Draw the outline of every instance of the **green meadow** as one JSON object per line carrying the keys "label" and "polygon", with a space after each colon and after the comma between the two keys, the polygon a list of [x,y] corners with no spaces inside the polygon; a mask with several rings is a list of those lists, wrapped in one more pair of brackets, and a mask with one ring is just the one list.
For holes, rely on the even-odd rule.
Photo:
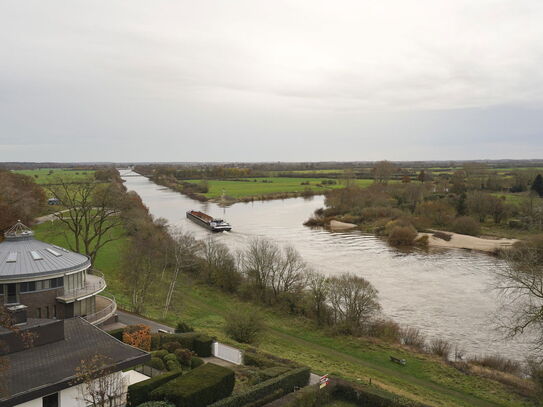
{"label": "green meadow", "polygon": [[40,168],[42,169],[24,170],[16,170],[12,172],[27,175],[33,177],[36,183],[41,184],[52,184],[59,178],[69,182],[73,182],[82,181],[90,178],[94,174],[95,170],[82,170],[51,168]]}

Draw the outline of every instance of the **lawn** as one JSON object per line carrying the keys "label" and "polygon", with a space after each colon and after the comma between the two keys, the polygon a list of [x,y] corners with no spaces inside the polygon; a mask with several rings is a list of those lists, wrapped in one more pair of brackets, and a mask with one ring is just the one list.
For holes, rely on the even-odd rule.
{"label": "lawn", "polygon": [[[298,178],[276,177],[269,177],[267,178],[247,178],[242,181],[218,180],[207,180],[209,189],[208,193],[202,194],[208,198],[220,198],[223,194],[235,198],[240,198],[252,196],[258,196],[282,193],[302,193],[306,187],[318,192],[324,192],[331,189],[335,189],[344,187],[341,183],[330,185],[321,185],[326,178]],[[357,184],[364,187],[372,184],[373,180],[356,180]],[[201,180],[191,180],[187,182],[197,183],[201,182]],[[310,185],[301,185],[306,182]]]}
{"label": "lawn", "polygon": [[76,170],[70,169],[48,168],[40,168],[42,169],[26,170],[15,170],[14,172],[30,176],[34,178],[36,183],[41,184],[49,184],[54,183],[56,179],[60,177],[67,181],[75,182],[80,181],[86,180],[94,174],[95,170]]}
{"label": "lawn", "polygon": [[[425,355],[411,353],[395,345],[368,339],[330,335],[304,319],[267,309],[260,309],[267,327],[258,346],[262,350],[311,367],[312,371],[318,374],[332,373],[355,382],[366,383],[370,380],[384,389],[435,406],[528,406],[529,404],[497,382],[464,374],[436,358]],[[225,336],[223,331],[224,319],[228,312],[245,308],[256,308],[253,304],[244,303],[232,296],[196,282],[188,275],[184,275],[178,284],[170,311],[165,319],[161,318],[163,299],[159,295],[149,304],[145,314],[149,317],[172,325],[181,320],[191,324],[195,329],[217,337],[220,341],[242,347]],[[120,307],[129,308],[128,298],[123,291],[119,276],[120,256],[127,243],[125,239],[114,242],[105,247],[97,259],[96,268],[105,273],[109,292],[114,294]],[[64,228],[58,222],[39,225],[35,229],[37,238],[62,246],[67,246]],[[388,360],[390,355],[406,359],[407,366],[395,365]]]}

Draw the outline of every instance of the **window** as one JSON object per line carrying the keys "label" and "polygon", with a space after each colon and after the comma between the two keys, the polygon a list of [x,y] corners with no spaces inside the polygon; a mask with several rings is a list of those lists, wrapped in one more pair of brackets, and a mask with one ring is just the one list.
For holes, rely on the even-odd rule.
{"label": "window", "polygon": [[51,288],[55,288],[62,287],[63,285],[63,277],[58,277],[60,278],[55,278],[50,280],[50,284]]}
{"label": "window", "polygon": [[11,284],[7,284],[7,303],[16,303],[18,302],[17,289],[16,284],[14,283],[9,283]]}
{"label": "window", "polygon": [[42,407],[59,407],[59,393],[56,393],[43,397],[42,402]]}
{"label": "window", "polygon": [[37,308],[36,311],[36,316],[37,318],[41,318],[41,308]]}
{"label": "window", "polygon": [[21,283],[20,288],[20,292],[29,292],[36,291],[36,282],[32,281],[34,282],[25,282]]}

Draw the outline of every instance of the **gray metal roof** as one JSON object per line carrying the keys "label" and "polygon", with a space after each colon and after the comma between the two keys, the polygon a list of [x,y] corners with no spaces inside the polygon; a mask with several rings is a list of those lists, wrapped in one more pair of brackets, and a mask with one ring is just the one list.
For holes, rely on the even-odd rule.
{"label": "gray metal roof", "polygon": [[[30,277],[38,277],[72,271],[83,268],[90,267],[90,260],[87,256],[64,249],[35,239],[32,235],[22,237],[21,236],[10,238],[6,236],[6,240],[0,244],[0,281]],[[13,253],[16,253],[16,260],[12,261],[14,257]],[[34,260],[35,257],[42,259]],[[30,252],[35,252],[34,256]]]}

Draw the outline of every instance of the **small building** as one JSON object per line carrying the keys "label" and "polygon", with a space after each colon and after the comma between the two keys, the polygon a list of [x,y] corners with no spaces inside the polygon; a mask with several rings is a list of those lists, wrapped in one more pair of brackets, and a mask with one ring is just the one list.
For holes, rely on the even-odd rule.
{"label": "small building", "polygon": [[[0,349],[0,357],[7,360],[7,370],[2,373],[2,385],[0,389],[0,407],[14,406],[23,407],[87,407],[89,398],[88,386],[80,382],[81,376],[76,373],[82,365],[82,361],[92,360],[99,354],[104,362],[102,376],[97,375],[94,382],[90,379],[89,383],[115,383],[116,389],[109,387],[115,397],[110,406],[125,406],[127,389],[129,385],[148,379],[145,375],[129,369],[147,362],[150,358],[149,353],[123,343],[80,317],[63,320],[41,319],[26,319],[24,309],[18,309],[18,322],[17,331],[0,327],[0,341],[3,345]],[[22,339],[25,332],[31,332],[35,339],[30,347]],[[107,384],[93,384],[104,388]]]}
{"label": "small building", "polygon": [[30,229],[19,222],[5,233],[5,239],[0,245],[0,303],[7,306],[26,305],[28,317],[40,319],[64,319],[80,316],[93,324],[100,325],[114,317],[117,307],[115,300],[99,294],[107,287],[103,274],[92,269],[89,257],[36,239]]}

